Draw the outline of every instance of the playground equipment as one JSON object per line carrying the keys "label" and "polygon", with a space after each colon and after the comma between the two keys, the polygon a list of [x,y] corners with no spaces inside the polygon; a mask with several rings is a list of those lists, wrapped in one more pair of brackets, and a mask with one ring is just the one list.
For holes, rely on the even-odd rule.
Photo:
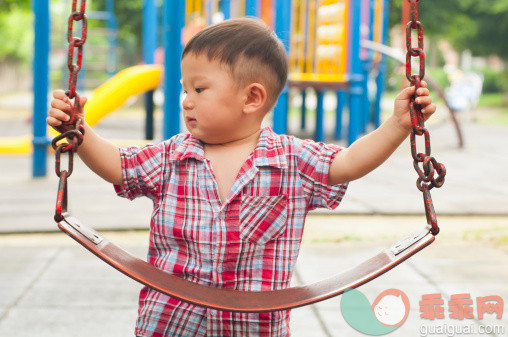
{"label": "playground equipment", "polygon": [[[55,214],[55,220],[58,224],[59,228],[101,259],[128,276],[156,290],[178,299],[198,305],[221,310],[244,312],[265,312],[289,309],[309,304],[342,294],[346,289],[357,287],[375,278],[396,266],[433,242],[439,230],[430,191],[434,187],[439,187],[443,185],[446,172],[445,167],[430,156],[430,135],[425,127],[421,107],[415,103],[416,93],[411,99],[410,109],[412,129],[411,136],[411,150],[415,169],[418,174],[417,187],[423,194],[427,224],[425,228],[407,237],[370,259],[347,272],[308,286],[269,291],[254,292],[222,289],[201,285],[167,273],[140,259],[134,257],[109,241],[101,235],[83,224],[76,218],[70,216],[67,209],[67,181],[73,170],[73,155],[77,150],[83,138],[84,130],[82,121],[76,118],[76,108],[71,112],[71,120],[67,124],[73,128],[53,139],[52,145],[56,152],[55,158],[56,172],[60,180],[59,184]],[[411,4],[411,20],[407,26],[407,52],[406,75],[411,84],[419,88],[425,73],[423,47],[423,30],[418,18],[417,0],[409,0]],[[70,49],[78,48],[77,64],[70,64],[69,88],[68,93],[69,98],[79,102],[79,96],[76,91],[75,80],[79,73],[82,48],[86,34],[86,27],[82,32],[81,38],[71,38]],[[86,20],[85,10],[86,0],[84,0],[78,14],[75,1],[70,20]],[[411,57],[419,56],[421,66],[418,74],[411,75]],[[425,136],[425,153],[417,153],[416,136]],[[61,170],[60,154],[68,152],[68,163],[67,170]],[[414,29],[418,29],[418,47],[412,46],[411,35]],[[68,53],[70,61],[74,61],[72,51]],[[72,34],[72,25],[70,25],[68,34]]]}
{"label": "playground equipment", "polygon": [[118,23],[114,11],[114,0],[105,0],[104,10],[100,11],[88,11],[88,21],[94,20],[102,23],[100,28],[89,28],[89,35],[99,39],[99,41],[89,41],[91,45],[87,48],[89,52],[86,56],[87,60],[83,70],[86,74],[85,80],[83,86],[85,88],[95,88],[103,82],[105,78],[111,78],[118,70]]}
{"label": "playground equipment", "polygon": [[[302,97],[302,128],[305,128],[305,111],[306,89],[312,88],[317,95],[316,126],[315,139],[321,141],[325,140],[323,102],[325,91],[335,91],[337,95],[336,124],[334,136],[337,140],[342,138],[342,111],[349,93],[349,115],[348,142],[352,143],[364,131],[369,120],[373,119],[375,126],[379,126],[380,103],[384,79],[384,68],[380,54],[369,53],[366,49],[361,49],[359,43],[360,39],[368,39],[384,43],[386,34],[388,1],[379,0],[373,1],[332,0],[318,1],[301,1],[293,1],[292,32],[289,52],[290,66],[289,87],[298,88]],[[371,68],[378,68],[378,90],[374,104],[374,113],[371,119],[371,103],[367,94],[367,82]]]}
{"label": "playground equipment", "polygon": [[347,34],[349,1],[340,0],[338,1],[326,1],[321,3],[314,1],[295,1],[293,5],[292,36],[290,44],[290,52],[289,56],[290,64],[290,73],[289,80],[293,82],[304,81],[311,82],[333,82],[346,83],[347,77],[346,71],[347,67]]}
{"label": "playground equipment", "polygon": [[[289,55],[291,66],[288,87],[300,91],[303,99],[302,108],[302,125],[305,125],[305,89],[313,89],[317,96],[316,127],[315,140],[324,141],[324,109],[323,100],[325,92],[331,90],[337,93],[337,115],[335,138],[342,138],[342,113],[344,106],[348,106],[349,114],[347,134],[348,143],[353,143],[365,129],[371,119],[377,127],[379,123],[379,109],[384,79],[384,65],[380,56],[361,48],[359,43],[362,38],[383,42],[386,35],[388,0],[237,0],[196,0],[162,1],[162,27],[158,26],[156,0],[145,0],[143,8],[143,61],[147,64],[153,64],[157,45],[159,27],[162,33],[165,75],[162,84],[165,100],[163,111],[162,138],[168,138],[180,132],[180,95],[181,91],[179,62],[186,31],[189,33],[216,20],[246,15],[262,17],[274,30],[284,43]],[[35,20],[34,99],[38,104],[34,105],[33,160],[33,177],[44,176],[46,172],[46,149],[49,144],[45,119],[47,113],[49,34],[49,4],[45,1],[33,2],[33,11],[40,20]],[[273,130],[278,133],[286,133],[289,96],[287,87],[282,93],[273,111]],[[153,138],[153,93],[150,89],[146,94],[146,138]],[[367,94],[367,83],[371,67],[377,69],[377,93],[373,104]],[[26,137],[18,140],[18,150],[27,148]],[[375,112],[370,113],[372,104]]]}
{"label": "playground equipment", "polygon": [[[131,97],[156,88],[159,86],[162,70],[161,66],[157,65],[140,65],[125,69],[98,87],[92,94],[85,107],[86,122],[93,127],[104,117],[111,112],[123,106],[127,99]],[[25,136],[10,138],[4,137],[0,137],[0,154],[30,154],[32,151],[32,144],[30,134]],[[51,131],[52,136],[58,135],[55,131]]]}
{"label": "playground equipment", "polygon": [[158,65],[139,65],[123,70],[96,89],[85,106],[85,114],[86,122],[91,126],[95,125],[105,116],[109,113],[117,109],[123,105],[127,99],[135,95],[157,88],[159,85],[162,71],[162,67]]}

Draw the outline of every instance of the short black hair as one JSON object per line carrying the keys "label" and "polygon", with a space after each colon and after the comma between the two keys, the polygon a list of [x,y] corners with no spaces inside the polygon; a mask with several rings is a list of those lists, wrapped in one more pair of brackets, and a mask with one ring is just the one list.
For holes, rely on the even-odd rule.
{"label": "short black hair", "polygon": [[222,64],[227,66],[235,79],[241,84],[257,81],[261,83],[267,87],[268,95],[268,103],[273,106],[286,84],[288,75],[288,62],[287,55],[284,45],[272,30],[262,20],[253,18],[240,18],[227,20],[217,24],[209,26],[197,33],[186,45],[182,54],[182,60],[189,52],[198,55],[205,53],[210,60],[217,60]]}

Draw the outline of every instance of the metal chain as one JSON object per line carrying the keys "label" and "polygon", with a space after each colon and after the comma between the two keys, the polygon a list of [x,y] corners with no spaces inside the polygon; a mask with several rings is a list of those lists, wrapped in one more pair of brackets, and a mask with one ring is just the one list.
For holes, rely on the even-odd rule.
{"label": "metal chain", "polygon": [[[423,194],[426,215],[428,224],[432,226],[431,231],[434,235],[438,234],[439,229],[433,203],[430,192],[433,187],[441,187],[444,183],[446,172],[445,166],[437,161],[434,157],[431,157],[431,150],[430,135],[424,124],[424,120],[420,105],[415,102],[417,96],[416,92],[421,86],[421,82],[425,75],[425,55],[423,49],[423,26],[418,20],[418,2],[421,0],[408,0],[410,5],[410,20],[406,27],[406,45],[407,49],[406,58],[406,76],[409,81],[411,86],[415,86],[415,94],[410,100],[410,113],[412,128],[410,137],[411,147],[411,153],[414,161],[413,165],[418,175],[417,183],[417,187]],[[417,152],[416,137],[424,135],[425,147],[425,153],[421,153]],[[419,74],[412,74],[412,57],[419,57]],[[412,34],[413,30],[417,30],[418,42],[418,46],[413,48],[412,41]],[[436,177],[433,176],[437,173]]]}
{"label": "metal chain", "polygon": [[[79,72],[81,70],[83,57],[83,47],[86,41],[87,35],[87,17],[85,13],[86,5],[86,0],[81,0],[80,5],[78,10],[78,0],[72,0],[72,10],[68,20],[68,30],[67,34],[68,46],[68,66],[69,72],[68,89],[65,93],[73,103],[69,121],[63,122],[61,126],[56,129],[62,133],[53,139],[51,144],[55,152],[55,169],[56,175],[60,178],[55,217],[56,222],[62,220],[62,212],[66,212],[66,196],[67,178],[72,174],[73,168],[73,156],[76,151],[83,140],[84,132],[83,121],[76,116],[81,108],[80,103],[80,97],[76,89]],[[61,160],[60,158],[62,153],[68,153],[68,165],[66,170],[61,170]],[[81,20],[81,37],[74,37],[74,23]]]}

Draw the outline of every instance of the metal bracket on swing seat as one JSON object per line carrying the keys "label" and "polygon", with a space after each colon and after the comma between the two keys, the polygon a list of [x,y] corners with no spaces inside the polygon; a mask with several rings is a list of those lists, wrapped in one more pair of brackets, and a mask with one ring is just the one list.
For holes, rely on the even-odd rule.
{"label": "metal bracket on swing seat", "polygon": [[78,232],[85,237],[90,241],[96,245],[100,244],[104,239],[100,234],[93,229],[82,224],[77,218],[68,216],[68,212],[67,214],[63,214],[64,216],[64,221],[72,227]]}
{"label": "metal bracket on swing seat", "polygon": [[431,228],[430,224],[423,229],[417,231],[407,236],[399,241],[393,245],[392,245],[390,249],[394,255],[397,255],[404,251],[416,243],[426,235],[428,234],[431,229]]}

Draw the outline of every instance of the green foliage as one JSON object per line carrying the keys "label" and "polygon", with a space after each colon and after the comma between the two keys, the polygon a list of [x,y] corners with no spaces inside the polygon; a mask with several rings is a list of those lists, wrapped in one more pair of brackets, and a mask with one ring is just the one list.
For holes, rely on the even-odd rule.
{"label": "green foliage", "polygon": [[20,61],[26,64],[31,61],[33,34],[33,29],[31,29],[33,25],[30,11],[20,6],[18,7],[11,5],[8,12],[4,10],[9,3],[9,1],[6,3],[2,3],[0,14],[0,62],[11,61]]}
{"label": "green foliage", "polygon": [[[119,28],[118,37],[118,41],[120,49],[121,63],[125,66],[130,66],[141,61],[141,48],[142,16],[143,0],[132,0],[126,1],[116,0],[114,3],[114,13],[117,19]],[[100,11],[104,11],[105,9],[104,1],[91,1],[88,10]],[[92,28],[95,24],[91,19],[89,24]]]}
{"label": "green foliage", "polygon": [[504,90],[508,90],[508,87],[505,87],[507,83],[506,78],[506,74],[504,74],[501,71],[490,68],[485,68],[481,70],[484,76],[483,89],[483,93],[496,93],[500,92]]}
{"label": "green foliage", "polygon": [[507,102],[504,101],[503,96],[501,93],[482,93],[479,100],[478,106],[482,107],[497,108],[503,107]]}
{"label": "green foliage", "polygon": [[[9,11],[15,9],[29,10],[30,8],[31,0],[2,0],[0,3],[0,13]],[[35,1],[39,1],[37,0],[32,0]]]}
{"label": "green foliage", "polygon": [[[435,1],[425,0],[418,3],[419,19],[423,23],[425,34],[435,37],[444,38],[452,43],[454,47],[460,50],[469,49],[476,55],[481,56],[496,54],[508,61],[508,44],[502,39],[508,35],[508,0],[491,0],[487,1],[469,0],[457,0]],[[400,23],[401,17],[402,1],[408,0],[390,1],[390,27]]]}
{"label": "green foliage", "polygon": [[385,86],[386,84],[386,92],[395,92],[399,90],[401,81],[405,77],[405,73],[402,72],[400,66],[399,62],[391,58],[386,58],[386,67],[387,65],[386,72],[387,76]]}
{"label": "green foliage", "polygon": [[141,54],[142,50],[141,48],[142,16],[143,0],[130,0],[128,1],[115,1],[115,14],[117,18],[120,29],[119,34],[119,44],[122,50],[122,57],[121,62],[130,66],[141,61]]}
{"label": "green foliage", "polygon": [[449,81],[448,76],[442,67],[426,67],[426,77],[428,76],[429,77],[434,81],[442,88],[446,88],[450,86],[450,82]]}

